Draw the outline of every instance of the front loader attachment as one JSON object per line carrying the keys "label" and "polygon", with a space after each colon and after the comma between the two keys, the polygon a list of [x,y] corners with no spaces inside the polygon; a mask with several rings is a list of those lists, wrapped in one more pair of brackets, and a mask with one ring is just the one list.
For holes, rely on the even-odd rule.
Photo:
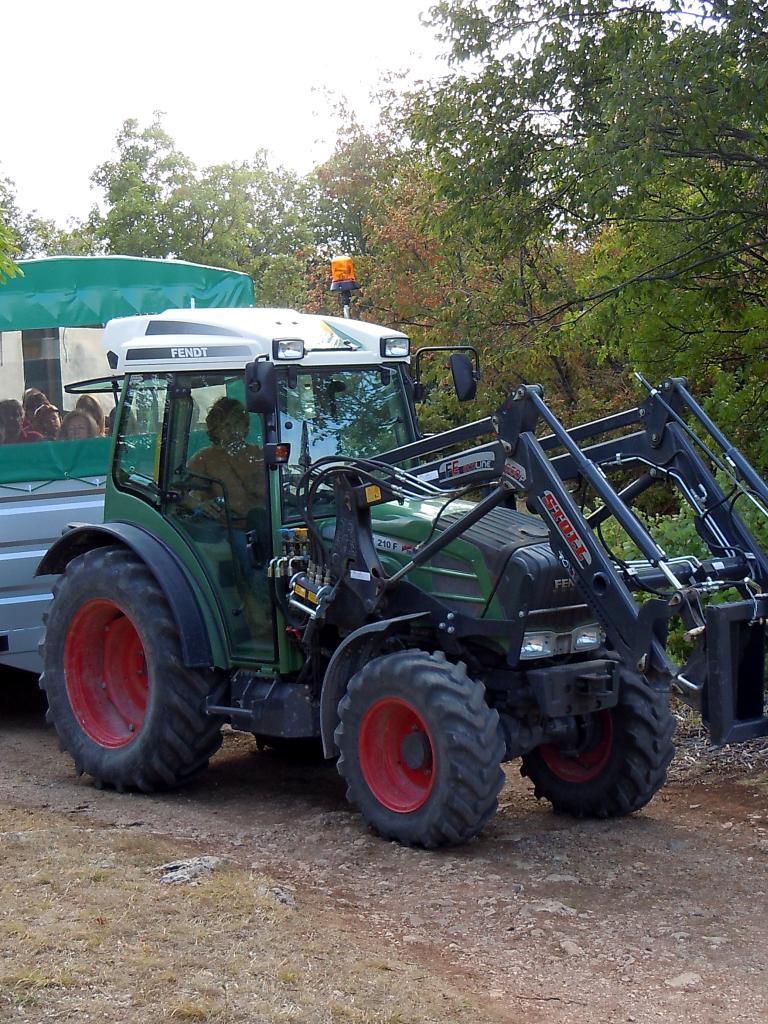
{"label": "front loader attachment", "polygon": [[[552,545],[605,626],[608,639],[624,660],[639,656],[636,667],[662,684],[667,683],[690,705],[699,709],[716,745],[768,735],[765,701],[765,624],[768,613],[768,558],[735,509],[736,500],[749,501],[768,520],[768,487],[745,458],[718,429],[690,395],[683,379],[670,379],[656,389],[645,383],[649,397],[636,409],[567,432],[542,399],[539,388],[522,387],[496,416],[501,444],[513,469],[510,478],[548,525]],[[698,533],[712,555],[704,560],[687,552],[670,558],[630,504],[639,494],[660,482],[673,484],[691,508]],[[617,558],[601,541],[599,526],[612,517],[631,539],[643,557],[632,563]],[[694,649],[681,669],[667,654],[662,621],[678,616]],[[592,512],[583,512],[566,483],[587,487],[599,504]],[[581,449],[576,443],[637,422],[642,428]],[[735,590],[742,600],[715,604],[715,598]],[[552,432],[538,441],[533,431],[541,420]],[[609,481],[610,473],[623,475],[624,485],[618,492]],[[565,452],[548,459],[547,452],[559,448]],[[698,432],[689,425],[686,415],[699,427]],[[651,603],[657,612],[644,615]],[[657,599],[642,604],[649,593]]]}
{"label": "front loader attachment", "polygon": [[[380,462],[391,464],[433,456],[412,471],[424,483],[447,489],[461,485],[497,484],[486,501],[496,501],[506,487],[510,504],[523,501],[547,525],[552,549],[603,625],[609,645],[631,670],[639,671],[657,685],[674,689],[684,701],[700,711],[716,745],[768,735],[765,701],[765,625],[768,614],[768,556],[735,508],[749,502],[768,525],[768,486],[750,463],[717,427],[688,391],[685,378],[670,378],[656,388],[639,378],[649,394],[639,406],[567,430],[547,405],[538,386],[521,386],[492,417],[381,455]],[[659,484],[671,485],[692,511],[697,533],[711,554],[707,559],[688,552],[668,555],[652,536],[652,530],[632,506],[641,494]],[[604,542],[601,527],[612,519],[631,540],[640,557],[633,561],[619,559]],[[669,621],[680,617],[692,651],[682,667],[669,657],[667,638]],[[435,457],[443,448],[493,432],[497,436],[457,454]],[[447,535],[447,530],[430,541],[431,554]],[[462,520],[450,527],[451,538],[462,532]],[[417,565],[424,554],[415,551],[410,565]],[[622,478],[620,487],[613,487],[610,476]],[[736,591],[736,600],[719,603]],[[469,527],[474,518],[470,513],[463,522]]]}

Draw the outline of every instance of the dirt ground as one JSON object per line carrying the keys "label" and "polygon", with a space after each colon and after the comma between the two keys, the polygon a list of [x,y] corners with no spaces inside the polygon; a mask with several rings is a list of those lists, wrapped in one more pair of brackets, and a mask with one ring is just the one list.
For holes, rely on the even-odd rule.
{"label": "dirt ground", "polygon": [[[435,853],[403,849],[373,836],[345,801],[343,785],[331,763],[290,761],[256,749],[252,737],[231,732],[205,776],[181,793],[151,797],[98,791],[87,778],[77,779],[40,712],[10,701],[3,707],[0,730],[0,1021],[270,1021],[390,1024],[453,1021],[565,1024],[728,1021],[760,1024],[768,1020],[768,752],[759,744],[752,755],[711,755],[700,740],[684,743],[667,787],[641,814],[616,822],[579,822],[553,815],[511,765],[499,812],[478,840],[461,849]],[[192,881],[170,884],[161,866],[177,859],[206,858],[211,869]]]}

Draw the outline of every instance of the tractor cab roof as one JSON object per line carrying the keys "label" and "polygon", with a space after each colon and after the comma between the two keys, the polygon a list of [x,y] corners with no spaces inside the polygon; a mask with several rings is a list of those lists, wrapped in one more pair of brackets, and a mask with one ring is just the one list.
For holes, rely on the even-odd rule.
{"label": "tractor cab roof", "polygon": [[357,320],[299,313],[288,309],[258,308],[170,309],[160,314],[128,317],[110,321],[105,329],[104,346],[117,356],[115,370],[126,373],[208,368],[215,369],[242,368],[249,362],[258,358],[311,366],[334,365],[369,365],[386,361],[405,361],[408,357],[408,338],[401,332]]}

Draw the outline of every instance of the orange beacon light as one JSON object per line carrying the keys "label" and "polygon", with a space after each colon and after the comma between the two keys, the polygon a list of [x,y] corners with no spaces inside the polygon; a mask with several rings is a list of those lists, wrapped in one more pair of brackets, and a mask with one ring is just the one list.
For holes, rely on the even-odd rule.
{"label": "orange beacon light", "polygon": [[351,291],[359,288],[356,278],[354,263],[351,257],[347,256],[339,256],[331,259],[331,291]]}

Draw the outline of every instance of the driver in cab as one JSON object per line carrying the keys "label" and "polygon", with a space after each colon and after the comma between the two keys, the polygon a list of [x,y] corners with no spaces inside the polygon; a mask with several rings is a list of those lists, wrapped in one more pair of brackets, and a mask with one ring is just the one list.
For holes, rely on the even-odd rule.
{"label": "driver in cab", "polygon": [[212,519],[228,524],[236,529],[247,529],[249,515],[253,510],[263,508],[265,500],[265,479],[263,450],[246,441],[249,430],[249,415],[241,402],[224,396],[213,404],[206,417],[206,426],[211,445],[195,453],[189,461],[187,468],[196,478],[189,493],[194,505]]}

